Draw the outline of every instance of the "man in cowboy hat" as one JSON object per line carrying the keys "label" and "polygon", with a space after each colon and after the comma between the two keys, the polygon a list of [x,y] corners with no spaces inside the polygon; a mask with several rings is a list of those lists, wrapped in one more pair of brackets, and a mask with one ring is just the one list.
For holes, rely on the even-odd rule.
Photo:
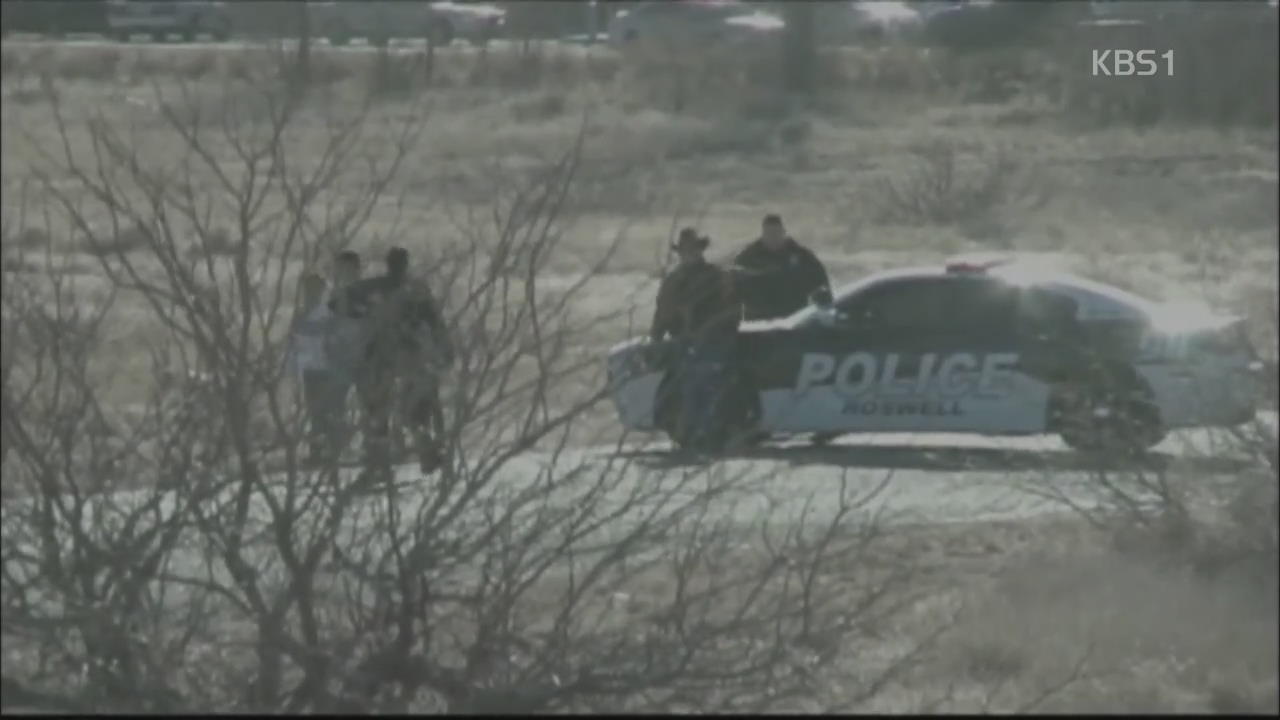
{"label": "man in cowboy hat", "polygon": [[650,336],[653,342],[659,342],[669,335],[680,343],[684,361],[678,370],[682,400],[682,421],[696,444],[702,442],[712,430],[721,397],[727,368],[731,361],[741,313],[741,305],[735,294],[731,274],[705,259],[704,253],[711,240],[690,227],[682,229],[672,248],[678,258],[678,265],[663,281],[659,290]]}

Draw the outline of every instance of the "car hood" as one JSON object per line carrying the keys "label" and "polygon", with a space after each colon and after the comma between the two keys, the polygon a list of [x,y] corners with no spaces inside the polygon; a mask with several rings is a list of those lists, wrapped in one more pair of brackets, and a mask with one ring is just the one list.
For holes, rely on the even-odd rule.
{"label": "car hood", "polygon": [[1168,334],[1179,334],[1196,333],[1221,329],[1240,321],[1241,317],[1237,315],[1217,313],[1203,303],[1179,301],[1171,302],[1152,303],[1146,312],[1153,330]]}

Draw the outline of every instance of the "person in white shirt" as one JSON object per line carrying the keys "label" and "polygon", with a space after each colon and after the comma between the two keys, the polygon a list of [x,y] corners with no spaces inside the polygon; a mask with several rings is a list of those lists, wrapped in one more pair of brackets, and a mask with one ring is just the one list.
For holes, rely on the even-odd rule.
{"label": "person in white shirt", "polygon": [[315,463],[336,459],[345,443],[342,438],[344,434],[345,393],[340,393],[341,378],[336,378],[328,349],[334,328],[334,317],[325,300],[326,280],[316,273],[308,273],[300,279],[301,306],[292,324],[288,358],[289,365],[301,383],[303,398],[308,418],[308,440],[310,460]]}
{"label": "person in white shirt", "polygon": [[363,321],[351,318],[345,307],[345,289],[358,282],[362,274],[362,262],[359,254],[351,249],[339,253],[334,260],[332,285],[325,303],[330,312],[330,331],[327,336],[325,347],[333,399],[338,409],[340,426],[336,429],[341,433],[341,447],[338,452],[344,451],[351,436],[350,429],[354,424],[347,411],[348,399],[364,368],[364,357],[368,331]]}

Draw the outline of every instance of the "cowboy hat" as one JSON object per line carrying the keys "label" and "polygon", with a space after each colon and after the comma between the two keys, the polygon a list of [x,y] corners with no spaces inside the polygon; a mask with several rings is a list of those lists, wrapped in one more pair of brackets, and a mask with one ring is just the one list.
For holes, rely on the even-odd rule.
{"label": "cowboy hat", "polygon": [[708,246],[711,239],[707,236],[699,235],[696,229],[692,227],[686,227],[680,231],[677,239],[671,246],[673,250],[678,251],[687,249],[696,250],[705,250]]}

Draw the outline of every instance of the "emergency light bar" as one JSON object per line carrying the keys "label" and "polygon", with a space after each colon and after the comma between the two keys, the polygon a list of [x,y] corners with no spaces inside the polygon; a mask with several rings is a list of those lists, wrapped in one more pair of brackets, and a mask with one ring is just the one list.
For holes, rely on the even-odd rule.
{"label": "emergency light bar", "polygon": [[1008,264],[1013,261],[1009,259],[995,259],[981,262],[969,261],[953,261],[946,264],[945,269],[948,274],[979,274],[984,273],[992,268]]}

